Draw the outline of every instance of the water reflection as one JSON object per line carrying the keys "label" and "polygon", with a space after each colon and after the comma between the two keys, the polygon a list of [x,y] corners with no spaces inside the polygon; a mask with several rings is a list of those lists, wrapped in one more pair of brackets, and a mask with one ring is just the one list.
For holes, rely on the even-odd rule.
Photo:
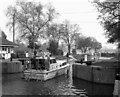
{"label": "water reflection", "polygon": [[114,85],[98,84],[94,83],[88,81],[82,80],[75,78],[73,78],[73,86],[75,86],[77,90],[78,89],[79,89],[87,91],[88,95],[107,95],[112,96],[113,90]]}
{"label": "water reflection", "polygon": [[20,74],[4,74],[2,77],[2,94],[5,95],[77,95],[82,93],[85,92],[88,94],[86,95],[112,95],[113,89],[113,85],[106,85],[98,84],[94,84],[90,82],[74,78],[72,78],[72,70],[70,66],[70,71],[68,77],[67,75],[63,75],[50,80],[44,82],[40,81],[36,81],[32,80],[32,81],[25,80],[20,77],[22,77],[22,73]]}
{"label": "water reflection", "polygon": [[5,74],[4,76],[3,74],[2,89],[3,87],[2,92],[3,94],[8,95],[8,94],[11,95],[61,95],[59,94],[65,95],[63,94],[69,91],[68,89],[70,88],[70,85],[69,87],[70,83],[69,78],[65,75],[58,77],[57,77],[54,79],[43,82],[42,81],[38,81],[30,80],[32,81],[27,81],[23,79],[21,79],[22,74]]}

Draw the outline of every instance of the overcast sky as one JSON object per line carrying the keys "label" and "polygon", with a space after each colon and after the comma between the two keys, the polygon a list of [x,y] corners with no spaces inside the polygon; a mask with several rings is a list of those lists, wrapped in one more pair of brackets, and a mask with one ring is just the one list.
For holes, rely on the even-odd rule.
{"label": "overcast sky", "polygon": [[[68,20],[72,23],[79,24],[80,28],[80,31],[83,35],[95,37],[98,41],[102,43],[103,46],[109,46],[107,47],[112,48],[115,46],[108,44],[110,45],[106,44],[107,40],[105,37],[103,28],[102,27],[99,23],[97,19],[97,15],[98,15],[96,8],[88,1],[92,1],[90,0],[33,0],[35,1],[39,1],[44,4],[48,3],[46,2],[51,2],[54,7],[55,7],[56,11],[60,13],[60,14],[57,18],[56,20],[59,22],[61,22],[67,19]],[[6,10],[9,5],[14,5],[16,0],[1,0],[0,5],[0,26],[1,30],[2,30],[7,34],[7,38],[12,41],[12,33],[10,33],[10,32],[6,26],[6,24],[8,20],[6,16],[5,15]],[[27,0],[29,1],[31,0]]]}

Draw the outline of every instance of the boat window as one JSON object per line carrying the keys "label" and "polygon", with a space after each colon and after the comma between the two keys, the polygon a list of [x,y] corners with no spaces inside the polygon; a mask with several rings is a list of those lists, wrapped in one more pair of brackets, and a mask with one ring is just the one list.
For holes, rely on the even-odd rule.
{"label": "boat window", "polygon": [[56,60],[55,59],[51,59],[50,62],[51,63],[49,64],[56,63]]}
{"label": "boat window", "polygon": [[65,62],[61,64],[63,65],[62,66],[66,65],[66,62]]}

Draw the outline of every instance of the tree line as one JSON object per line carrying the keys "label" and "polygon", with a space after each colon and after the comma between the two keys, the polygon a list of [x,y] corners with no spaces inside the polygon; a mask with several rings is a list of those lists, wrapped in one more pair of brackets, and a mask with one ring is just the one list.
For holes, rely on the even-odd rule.
{"label": "tree line", "polygon": [[89,37],[81,36],[76,39],[76,43],[77,49],[80,49],[82,53],[86,53],[86,52],[91,50],[92,49],[96,51],[97,53],[97,49],[98,50],[102,48],[102,44],[95,39],[94,37]]}
{"label": "tree line", "polygon": [[101,45],[96,39],[89,37],[86,38],[80,37],[80,28],[78,24],[72,24],[67,20],[63,21],[62,23],[58,23],[54,22],[54,20],[59,14],[51,4],[43,5],[39,2],[33,2],[21,1],[17,1],[15,6],[9,6],[7,10],[6,14],[9,19],[9,21],[7,24],[7,25],[13,33],[13,42],[15,42],[15,33],[18,33],[19,35],[20,41],[24,40],[25,41],[29,44],[27,46],[32,49],[33,49],[34,54],[38,48],[39,49],[41,45],[39,40],[41,39],[48,40],[50,43],[48,50],[52,52],[55,52],[55,48],[57,49],[56,52],[59,52],[58,47],[60,42],[63,41],[66,45],[68,49],[68,54],[70,54],[70,52],[72,45],[75,45],[75,48],[77,48],[81,49],[82,52],[86,52],[88,49],[93,48],[97,49],[101,48]]}

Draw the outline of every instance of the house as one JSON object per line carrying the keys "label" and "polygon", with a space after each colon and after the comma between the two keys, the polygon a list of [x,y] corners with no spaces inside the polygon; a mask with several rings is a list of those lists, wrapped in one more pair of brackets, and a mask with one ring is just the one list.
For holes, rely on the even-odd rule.
{"label": "house", "polygon": [[8,40],[7,41],[7,37],[4,32],[0,29],[0,56],[5,59],[9,59],[11,57],[11,53],[15,52],[13,50],[13,49],[15,46],[19,46],[18,45]]}

